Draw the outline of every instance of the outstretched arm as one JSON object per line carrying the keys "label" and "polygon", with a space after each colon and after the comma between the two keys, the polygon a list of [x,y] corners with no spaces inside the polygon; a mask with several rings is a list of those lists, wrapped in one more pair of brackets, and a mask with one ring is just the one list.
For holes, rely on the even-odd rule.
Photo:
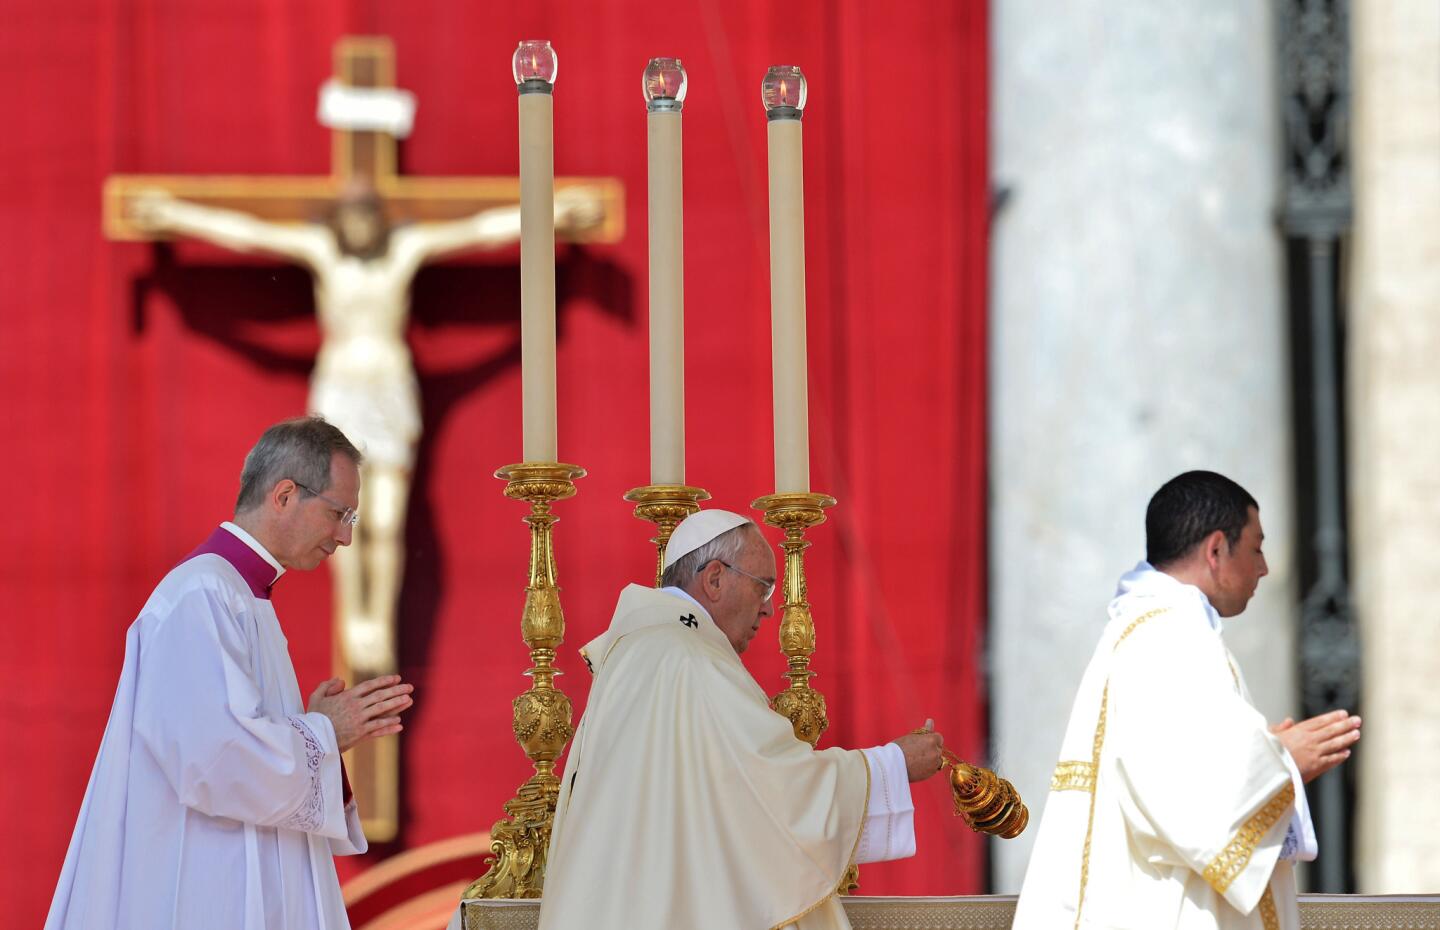
{"label": "outstretched arm", "polygon": [[326,233],[314,226],[269,222],[242,212],[207,206],[177,199],[163,192],[147,191],[136,195],[131,208],[132,217],[137,226],[149,232],[175,234],[207,241],[235,251],[269,253],[314,268],[321,259]]}
{"label": "outstretched arm", "polygon": [[[399,228],[395,234],[395,249],[417,264],[465,251],[499,249],[519,241],[521,232],[519,206],[515,205],[487,209],[460,220],[419,224]],[[555,223],[557,231],[579,231],[598,226],[603,220],[603,203],[599,191],[584,187],[569,187],[557,191],[555,198]]]}
{"label": "outstretched arm", "polygon": [[398,228],[393,235],[392,243],[399,256],[418,265],[433,259],[465,251],[499,249],[520,240],[520,212],[518,206],[488,209],[459,220],[421,223]]}

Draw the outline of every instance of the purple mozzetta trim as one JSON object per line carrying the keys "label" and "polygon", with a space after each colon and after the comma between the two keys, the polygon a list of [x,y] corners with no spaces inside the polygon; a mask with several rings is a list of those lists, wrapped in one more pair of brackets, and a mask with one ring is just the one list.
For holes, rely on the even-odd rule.
{"label": "purple mozzetta trim", "polygon": [[181,562],[206,554],[215,554],[221,556],[237,570],[250,588],[255,598],[270,600],[270,590],[276,576],[276,569],[243,541],[223,527],[217,527],[208,539]]}

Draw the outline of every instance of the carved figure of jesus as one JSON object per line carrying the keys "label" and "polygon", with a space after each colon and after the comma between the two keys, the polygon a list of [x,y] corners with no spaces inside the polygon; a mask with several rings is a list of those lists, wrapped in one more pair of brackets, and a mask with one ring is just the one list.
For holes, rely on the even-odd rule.
{"label": "carved figure of jesus", "polygon": [[[411,280],[425,263],[462,251],[496,249],[520,240],[519,206],[488,209],[461,220],[389,226],[379,197],[367,188],[355,188],[338,199],[331,216],[321,223],[277,223],[243,213],[183,201],[157,191],[143,193],[133,201],[132,221],[146,231],[201,239],[235,251],[271,254],[308,268],[315,283],[315,306],[323,339],[311,377],[309,408],[339,428],[364,452],[360,515],[350,547],[342,547],[329,559],[334,571],[341,654],[356,680],[396,672],[396,616],[404,562],[404,525],[421,422],[418,382],[405,336]],[[599,224],[603,212],[597,192],[570,187],[556,193],[556,229],[582,230]]]}

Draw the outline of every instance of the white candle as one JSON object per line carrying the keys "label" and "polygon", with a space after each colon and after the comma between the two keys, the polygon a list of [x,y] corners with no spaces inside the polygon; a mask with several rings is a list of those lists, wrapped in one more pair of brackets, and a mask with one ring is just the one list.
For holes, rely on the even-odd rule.
{"label": "white candle", "polygon": [[522,351],[523,460],[527,462],[556,462],[556,368],[553,104],[552,90],[557,68],[556,57],[547,40],[522,41],[511,62],[519,92],[520,206],[521,214],[521,323]]}
{"label": "white candle", "polygon": [[686,75],[679,59],[655,58],[647,65],[642,82],[647,105],[648,183],[651,485],[684,485],[684,377],[682,152],[681,111],[686,91]]}
{"label": "white candle", "polygon": [[805,104],[806,86],[799,67],[779,66],[769,69],[762,84],[762,97],[767,111],[768,131],[773,384],[776,493],[809,492],[808,418],[801,113]]}

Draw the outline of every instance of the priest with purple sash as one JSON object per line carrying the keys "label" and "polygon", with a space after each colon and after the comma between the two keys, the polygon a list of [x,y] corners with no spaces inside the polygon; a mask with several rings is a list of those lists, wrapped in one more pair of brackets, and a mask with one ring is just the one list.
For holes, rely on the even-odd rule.
{"label": "priest with purple sash", "polygon": [[119,685],[47,920],[46,930],[221,928],[284,930],[348,927],[332,856],[365,852],[367,845],[343,769],[340,753],[362,741],[400,732],[399,714],[411,705],[411,686],[390,675],[347,687],[338,678],[323,682],[304,704],[279,620],[269,598],[272,587],[288,569],[312,570],[350,539],[358,502],[360,453],[340,431],[316,416],[284,421],[266,431],[245,459],[234,522],[225,522],[161,581],[129,629]]}

